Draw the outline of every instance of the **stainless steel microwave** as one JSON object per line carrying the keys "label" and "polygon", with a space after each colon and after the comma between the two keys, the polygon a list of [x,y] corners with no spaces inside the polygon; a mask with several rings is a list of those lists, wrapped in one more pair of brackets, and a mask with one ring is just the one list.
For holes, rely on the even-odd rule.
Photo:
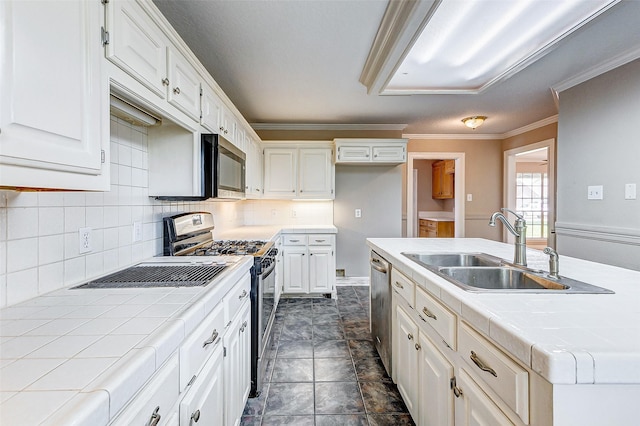
{"label": "stainless steel microwave", "polygon": [[203,171],[202,175],[203,181],[203,190],[205,199],[213,198],[222,199],[245,199],[245,193],[246,157],[244,153],[230,142],[217,134],[201,134],[201,142]]}

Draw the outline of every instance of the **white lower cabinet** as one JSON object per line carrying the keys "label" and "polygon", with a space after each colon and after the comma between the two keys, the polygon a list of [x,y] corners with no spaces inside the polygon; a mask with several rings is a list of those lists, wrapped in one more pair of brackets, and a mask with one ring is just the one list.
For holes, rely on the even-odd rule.
{"label": "white lower cabinet", "polygon": [[305,294],[333,294],[335,290],[335,236],[331,234],[283,234],[282,263],[284,293]]}
{"label": "white lower cabinet", "polygon": [[180,347],[151,378],[110,424],[115,425],[144,425],[193,426],[197,425],[216,426],[238,426],[250,391],[251,383],[251,330],[249,293],[251,280],[248,272],[231,287],[208,314],[183,342]]}
{"label": "white lower cabinet", "polygon": [[420,330],[409,314],[402,306],[396,304],[396,317],[394,335],[395,342],[394,347],[394,364],[397,368],[396,377],[398,389],[404,400],[410,413],[420,426],[453,426],[454,416],[454,398],[450,388],[450,381],[454,374],[454,369],[452,364]]}
{"label": "white lower cabinet", "polygon": [[456,426],[491,426],[514,425],[509,419],[492,401],[483,391],[481,387],[471,378],[464,368],[460,368],[456,385],[461,390],[461,394],[456,400]]}
{"label": "white lower cabinet", "polygon": [[452,364],[435,346],[424,334],[420,333],[419,337],[418,364],[419,385],[420,393],[420,405],[419,426],[454,426],[454,396],[450,389],[451,378],[454,377],[454,368]]}
{"label": "white lower cabinet", "polygon": [[[225,423],[226,426],[239,426],[245,405],[250,389],[250,352],[251,338],[250,303],[246,301],[233,321],[224,338],[225,355],[224,362]],[[221,425],[224,423],[216,423]]]}
{"label": "white lower cabinet", "polygon": [[223,357],[224,351],[222,346],[218,346],[213,352],[200,373],[197,381],[186,393],[180,404],[179,412],[180,426],[189,426],[195,423],[206,425],[224,425],[224,404],[225,400],[224,383],[224,366]]}
{"label": "white lower cabinet", "polygon": [[440,301],[397,270],[392,269],[393,299],[392,306],[393,378],[404,401],[415,422],[420,426],[467,426],[536,425],[545,426],[553,424],[549,402],[551,398],[551,385],[521,364],[458,316]]}

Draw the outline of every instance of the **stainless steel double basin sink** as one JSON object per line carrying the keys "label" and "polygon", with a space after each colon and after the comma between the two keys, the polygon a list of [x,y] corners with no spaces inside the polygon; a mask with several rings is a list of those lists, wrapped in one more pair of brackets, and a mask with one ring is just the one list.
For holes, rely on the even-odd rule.
{"label": "stainless steel double basin sink", "polygon": [[614,293],[610,290],[561,276],[557,278],[550,277],[544,271],[531,269],[514,265],[502,259],[483,253],[401,253],[406,257],[433,272],[466,291],[475,292],[526,293],[580,293],[584,294]]}

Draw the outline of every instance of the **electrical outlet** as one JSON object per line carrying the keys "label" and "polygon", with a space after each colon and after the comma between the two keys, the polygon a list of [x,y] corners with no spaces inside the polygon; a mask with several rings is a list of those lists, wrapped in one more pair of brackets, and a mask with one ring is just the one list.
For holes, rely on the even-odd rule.
{"label": "electrical outlet", "polygon": [[92,251],[92,228],[79,228],[79,254],[87,253]]}
{"label": "electrical outlet", "polygon": [[471,193],[469,193],[468,195],[467,193],[466,200],[467,201],[469,202],[473,201],[473,197]]}
{"label": "electrical outlet", "polygon": [[133,242],[138,242],[142,241],[143,237],[143,229],[142,222],[138,221],[134,221],[133,226]]}
{"label": "electrical outlet", "polygon": [[294,209],[292,209],[291,212],[291,217],[293,217],[293,218],[297,217],[297,211]]}
{"label": "electrical outlet", "polygon": [[599,185],[595,186],[588,186],[588,199],[591,200],[602,200],[603,198],[603,187],[602,185]]}
{"label": "electrical outlet", "polygon": [[362,214],[362,213],[361,209],[355,209],[355,217],[357,218],[361,218]]}

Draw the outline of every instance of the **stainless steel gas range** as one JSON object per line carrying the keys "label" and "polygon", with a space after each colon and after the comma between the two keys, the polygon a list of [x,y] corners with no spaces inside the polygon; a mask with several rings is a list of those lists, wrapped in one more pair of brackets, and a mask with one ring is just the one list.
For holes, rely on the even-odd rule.
{"label": "stainless steel gas range", "polygon": [[251,364],[251,376],[252,384],[250,396],[254,397],[260,394],[267,361],[265,355],[271,341],[271,332],[275,316],[275,271],[277,250],[271,241],[251,240],[232,240],[214,241],[213,236],[214,223],[212,214],[205,212],[191,212],[163,218],[163,251],[165,256],[213,256],[223,259],[228,256],[252,255],[255,261],[251,269],[251,319],[252,323]]}

